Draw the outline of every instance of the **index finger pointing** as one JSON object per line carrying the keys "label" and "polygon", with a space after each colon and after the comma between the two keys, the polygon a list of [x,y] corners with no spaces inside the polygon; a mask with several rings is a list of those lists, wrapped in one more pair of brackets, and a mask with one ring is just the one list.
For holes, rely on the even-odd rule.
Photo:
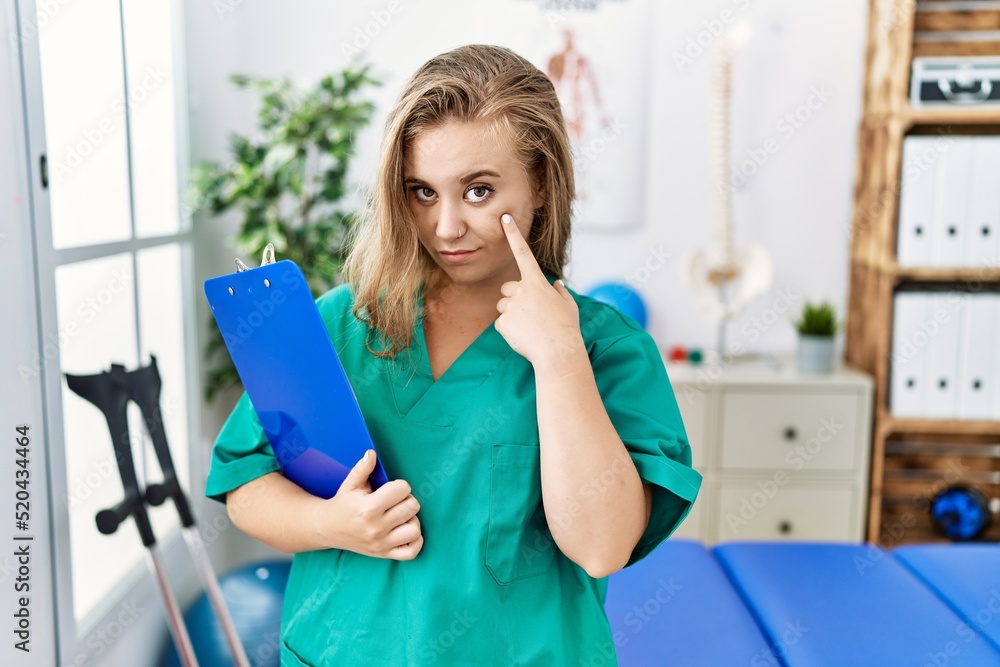
{"label": "index finger pointing", "polygon": [[544,275],[527,242],[510,214],[505,213],[501,217],[502,224],[508,241],[521,274],[522,279],[533,277],[540,277],[544,279]]}

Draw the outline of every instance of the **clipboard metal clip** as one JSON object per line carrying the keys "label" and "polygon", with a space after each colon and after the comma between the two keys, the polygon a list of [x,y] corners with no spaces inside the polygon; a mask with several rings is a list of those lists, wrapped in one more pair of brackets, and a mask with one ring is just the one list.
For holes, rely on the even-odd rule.
{"label": "clipboard metal clip", "polygon": [[[268,243],[262,253],[261,266],[266,266],[275,262],[273,243]],[[235,258],[235,262],[237,269],[237,273],[248,270],[247,266],[239,257]]]}

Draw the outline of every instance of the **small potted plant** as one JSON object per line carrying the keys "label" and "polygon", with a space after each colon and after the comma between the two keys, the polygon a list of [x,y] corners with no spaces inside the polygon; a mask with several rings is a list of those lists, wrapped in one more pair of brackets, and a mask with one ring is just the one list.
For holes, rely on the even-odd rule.
{"label": "small potted plant", "polygon": [[839,328],[836,316],[836,310],[830,302],[813,303],[806,301],[798,320],[794,324],[799,335],[798,344],[798,368],[801,373],[828,373],[832,371],[835,336]]}

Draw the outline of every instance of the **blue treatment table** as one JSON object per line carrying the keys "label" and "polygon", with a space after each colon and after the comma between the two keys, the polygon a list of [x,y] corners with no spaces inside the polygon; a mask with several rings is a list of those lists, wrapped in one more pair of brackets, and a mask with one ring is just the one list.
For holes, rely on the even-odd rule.
{"label": "blue treatment table", "polygon": [[605,606],[611,625],[620,665],[669,665],[673,667],[702,667],[714,665],[745,665],[755,655],[767,649],[767,641],[714,558],[700,543],[686,541],[670,541],[637,563],[615,574],[610,580]]}
{"label": "blue treatment table", "polygon": [[900,547],[893,551],[893,556],[914,573],[926,586],[932,590],[969,625],[991,642],[996,649],[1000,652],[1000,547],[994,544],[958,544],[952,545],[921,545]]}
{"label": "blue treatment table", "polygon": [[[1000,648],[995,644],[1000,625],[1000,545],[904,547],[890,553],[869,545],[809,543],[730,543],[706,550],[697,543],[670,539],[641,561],[609,577],[606,605],[621,667],[658,667],[668,665],[733,665],[802,667],[849,666],[854,667],[907,665],[1000,667]],[[983,622],[991,600],[998,611],[985,624],[976,622],[976,613]]]}

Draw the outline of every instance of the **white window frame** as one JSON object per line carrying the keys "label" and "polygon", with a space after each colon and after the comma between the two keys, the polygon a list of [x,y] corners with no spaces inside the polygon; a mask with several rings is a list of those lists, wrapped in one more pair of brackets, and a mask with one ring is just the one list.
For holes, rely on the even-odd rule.
{"label": "white window frame", "polygon": [[[132,239],[75,248],[53,249],[49,192],[41,183],[39,158],[47,153],[41,77],[42,73],[37,35],[22,34],[26,26],[36,26],[37,0],[13,0],[21,48],[21,72],[24,95],[24,113],[32,209],[31,213],[35,251],[39,341],[45,341],[58,334],[55,275],[58,266],[127,252],[131,253],[136,286],[141,278],[135,263],[138,250],[177,243],[181,257],[182,294],[191,298],[196,294],[193,240],[190,212],[183,205],[189,170],[188,114],[183,9],[180,0],[170,0],[172,19],[178,198],[180,229],[175,234],[135,239],[135,227],[130,140],[125,145],[128,164]],[[56,500],[67,487],[63,423],[61,362],[58,355],[44,360],[40,375],[42,389],[46,455],[49,474],[50,539],[53,546],[53,590],[57,636],[56,655],[58,665],[72,665],[81,655],[90,658],[86,664],[95,664],[86,640],[93,630],[114,624],[121,613],[121,605],[133,600],[146,609],[162,608],[160,594],[144,563],[135,566],[100,604],[77,624],[74,613],[68,506]],[[195,298],[184,299],[182,305],[186,379],[187,435],[190,480],[200,480],[199,457],[195,455],[200,436],[200,376]],[[157,547],[168,564],[189,559],[180,531],[176,528],[167,535],[157,535]],[[174,582],[175,595],[192,582],[193,575]],[[141,352],[142,342],[138,321],[139,306],[136,302],[136,339]],[[133,522],[127,520],[122,529],[134,532]],[[121,72],[127,97],[128,83],[125,71]],[[137,469],[141,480],[144,471]]]}

